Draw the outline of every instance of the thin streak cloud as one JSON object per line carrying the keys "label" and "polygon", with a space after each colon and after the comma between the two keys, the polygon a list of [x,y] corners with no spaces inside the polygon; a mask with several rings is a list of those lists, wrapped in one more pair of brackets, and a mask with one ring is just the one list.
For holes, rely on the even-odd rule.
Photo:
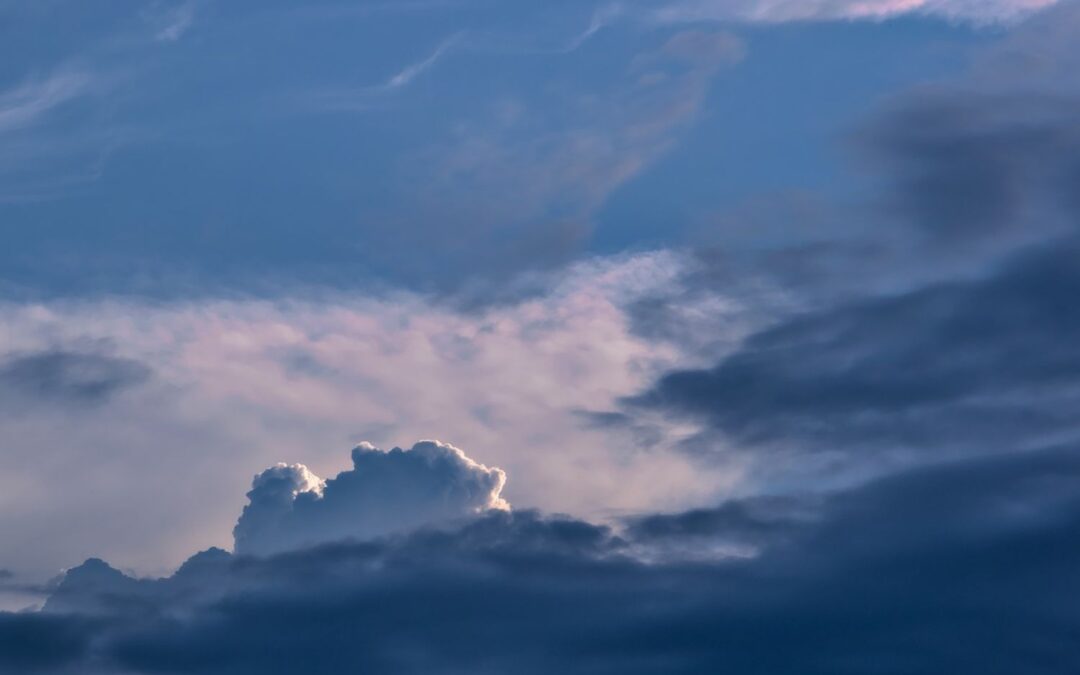
{"label": "thin streak cloud", "polygon": [[457,33],[442,41],[430,55],[399,70],[381,84],[357,87],[340,87],[326,88],[303,95],[306,110],[341,112],[364,112],[376,108],[381,100],[394,93],[407,87],[417,78],[432,68],[454,48],[458,46],[464,33]]}
{"label": "thin streak cloud", "polygon": [[561,52],[570,53],[577,50],[603,29],[609,26],[624,14],[624,8],[619,2],[600,6],[594,13],[586,30],[574,38]]}
{"label": "thin streak cloud", "polygon": [[652,19],[660,22],[735,21],[778,23],[793,21],[880,20],[907,15],[924,15],[978,24],[1009,23],[1032,13],[1055,5],[1059,0],[761,0],[676,0],[651,11]]}
{"label": "thin streak cloud", "polygon": [[175,42],[190,30],[194,23],[195,17],[195,2],[188,0],[166,13],[154,38],[160,42]]}
{"label": "thin streak cloud", "polygon": [[87,73],[61,70],[53,73],[46,78],[27,81],[0,94],[0,132],[9,132],[30,126],[38,122],[46,115],[60,106],[84,95],[91,89],[95,79]]}
{"label": "thin streak cloud", "polygon": [[457,33],[443,41],[427,58],[406,67],[393,76],[383,85],[380,89],[396,89],[406,86],[419,76],[431,68],[459,43],[464,33]]}

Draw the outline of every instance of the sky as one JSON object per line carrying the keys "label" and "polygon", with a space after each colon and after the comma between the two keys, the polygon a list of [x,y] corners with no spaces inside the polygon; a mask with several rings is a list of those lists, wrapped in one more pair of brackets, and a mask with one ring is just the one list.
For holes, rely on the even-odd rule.
{"label": "sky", "polygon": [[0,1],[0,542],[0,674],[319,673],[1067,673],[1078,672],[1080,557],[1080,158],[1080,3],[1075,0],[313,0]]}

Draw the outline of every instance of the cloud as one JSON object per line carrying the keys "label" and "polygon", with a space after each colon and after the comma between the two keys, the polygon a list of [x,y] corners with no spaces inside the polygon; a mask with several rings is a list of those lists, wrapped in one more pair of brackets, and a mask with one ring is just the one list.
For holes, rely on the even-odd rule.
{"label": "cloud", "polygon": [[170,7],[160,7],[158,2],[150,11],[150,19],[156,26],[155,39],[160,42],[175,42],[188,32],[194,24],[196,12],[196,0],[187,0]]}
{"label": "cloud", "polygon": [[0,388],[19,398],[77,404],[90,404],[103,402],[122,391],[142,383],[149,377],[150,368],[135,360],[94,353],[59,350],[50,350],[36,353],[12,355],[0,363]]}
{"label": "cloud", "polygon": [[733,0],[676,0],[662,5],[653,11],[653,19],[665,22],[680,22],[709,20],[722,21],[734,20],[769,23],[793,21],[828,20],[880,20],[907,15],[923,15],[981,23],[1010,22],[1037,11],[1057,4],[1057,0]]}
{"label": "cloud", "polygon": [[89,649],[89,640],[93,630],[93,623],[71,618],[30,614],[0,613],[0,673],[27,673],[52,672],[84,657]]}
{"label": "cloud", "polygon": [[[9,359],[62,351],[136,361],[153,370],[146,380],[94,378],[107,397],[94,405],[76,405],[78,398],[15,398],[15,384],[3,384],[0,408],[0,452],[9,463],[0,483],[0,539],[25,540],[42,531],[64,532],[33,547],[4,550],[0,565],[32,579],[93,555],[148,575],[171,569],[196,546],[232,547],[231,531],[254,472],[283,460],[301,461],[321,478],[351,467],[340,451],[366,439],[385,449],[427,437],[451,439],[473,457],[521,478],[510,482],[502,495],[514,505],[582,515],[660,508],[676,509],[711,500],[737,478],[729,468],[695,466],[690,458],[664,453],[654,436],[668,429],[660,419],[649,450],[631,438],[582,424],[581,410],[610,409],[618,398],[638,392],[660,373],[685,363],[679,350],[638,338],[628,330],[623,304],[669,284],[684,261],[671,252],[595,259],[542,278],[503,304],[463,309],[413,293],[298,295],[273,301],[253,298],[175,300],[169,303],[126,297],[0,304],[1,338]],[[716,331],[744,330],[741,303],[710,306],[710,318],[727,319]],[[74,454],[90,458],[77,474],[55,470]]]}
{"label": "cloud", "polygon": [[[711,365],[671,371],[629,404],[635,411],[660,411],[701,425],[701,432],[682,445],[691,454],[722,459],[733,454],[760,455],[759,468],[767,473],[781,455],[825,480],[851,477],[844,469],[876,472],[891,465],[1073,439],[1080,430],[1070,416],[1080,390],[1080,313],[1065,299],[1080,289],[1076,197],[1077,92],[1065,75],[1074,50],[1066,35],[1074,34],[1080,14],[1074,3],[1047,11],[977,58],[963,79],[902,93],[881,107],[854,140],[870,156],[886,195],[857,214],[869,223],[858,235],[817,248],[794,249],[788,257],[765,257],[781,277],[811,261],[825,278],[796,273],[788,283],[788,315],[711,358]],[[740,261],[703,252],[699,268],[684,283],[685,298],[702,288],[737,287]],[[635,307],[635,331],[667,338],[676,297]],[[816,294],[815,283],[831,286],[832,293]]]}
{"label": "cloud", "polygon": [[901,451],[935,459],[953,452],[994,452],[1006,446],[1050,440],[1057,434],[1077,434],[1071,413],[1080,381],[1080,317],[1067,299],[1080,291],[1080,245],[1070,239],[1020,255],[984,279],[939,284],[894,296],[880,297],[805,313],[750,336],[741,347],[713,367],[668,373],[631,404],[689,416],[744,447],[780,447],[798,453],[839,453],[858,460]]}
{"label": "cloud", "polygon": [[[969,54],[968,67],[956,75],[896,92],[879,100],[845,136],[843,148],[860,161],[855,165],[859,194],[853,199],[798,192],[773,194],[709,216],[697,245],[697,264],[687,266],[681,295],[665,298],[645,298],[632,314],[642,334],[687,341],[679,312],[694,311],[701,289],[724,289],[727,294],[756,295],[754,302],[796,308],[883,293],[893,294],[930,283],[979,275],[1017,249],[1074,233],[1079,212],[1075,195],[1078,127],[1075,121],[1080,94],[1070,75],[1080,64],[1073,44],[1080,22],[1077,3],[1064,3],[1041,12]],[[752,238],[749,246],[734,232],[768,232]],[[773,284],[763,293],[754,291],[764,278]]]}
{"label": "cloud", "polygon": [[887,176],[889,193],[881,206],[934,240],[935,246],[997,240],[1014,247],[1017,240],[1040,238],[1075,229],[1080,206],[1074,195],[1078,172],[1074,159],[1080,147],[1080,89],[1072,84],[1069,75],[1078,64],[1072,40],[1080,26],[1080,11],[1075,3],[1066,3],[1035,18],[980,55],[963,79],[915,89],[893,97],[854,138],[857,148],[874,163],[870,165]]}
{"label": "cloud", "polygon": [[390,78],[383,87],[387,89],[399,88],[407,85],[417,77],[431,68],[451,49],[461,40],[463,34],[457,34],[441,42],[428,57],[403,69]]}
{"label": "cloud", "polygon": [[0,93],[0,133],[6,133],[26,128],[39,122],[48,114],[61,106],[78,98],[93,90],[94,78],[86,73],[72,70],[58,70],[44,78],[31,79]]}
{"label": "cloud", "polygon": [[364,442],[352,451],[353,468],[324,483],[304,466],[279,464],[256,476],[245,508],[234,531],[236,553],[264,555],[342,539],[367,539],[428,524],[478,515],[492,509],[508,509],[509,505],[500,497],[506,478],[504,471],[475,462],[454,446],[436,441],[420,441],[407,451],[397,447],[386,452]]}
{"label": "cloud", "polygon": [[[615,191],[640,175],[674,147],[701,114],[714,76],[744,58],[744,46],[739,38],[723,30],[682,30],[616,64],[617,70],[601,84],[554,81],[545,86],[559,90],[560,96],[538,95],[544,85],[501,98],[472,118],[455,125],[448,138],[403,158],[402,181],[408,191],[408,208],[372,217],[371,244],[378,249],[406,245],[416,254],[395,269],[395,274],[447,275],[443,282],[467,272],[467,283],[482,278],[512,278],[523,271],[552,268],[575,258],[589,236],[593,217]],[[439,241],[437,261],[428,256],[433,236]],[[447,224],[436,233],[430,229],[432,221]],[[486,196],[482,201],[470,197],[478,193]],[[481,249],[469,243],[484,240]],[[468,262],[447,264],[448,260]]]}
{"label": "cloud", "polygon": [[[486,7],[455,13],[452,3],[318,4],[299,10],[275,7],[216,6],[197,45],[185,40],[206,2],[153,2],[134,27],[119,12],[82,18],[98,45],[64,57],[94,73],[87,89],[68,101],[81,107],[0,156],[0,173],[8,175],[0,201],[20,204],[13,214],[74,208],[74,202],[53,203],[54,196],[86,198],[85,209],[56,220],[54,237],[33,226],[20,229],[24,245],[2,253],[10,281],[34,290],[72,294],[139,289],[182,295],[195,287],[207,292],[266,289],[285,279],[355,288],[384,280],[426,290],[498,285],[523,270],[548,269],[578,257],[591,234],[592,218],[610,194],[641,174],[674,147],[701,112],[712,76],[738,60],[739,49],[728,49],[724,62],[681,57],[663,46],[673,30],[621,31],[612,38],[619,48],[592,68],[578,68],[580,53],[564,59],[622,14],[618,4],[548,10]],[[305,127],[307,142],[281,149],[289,159],[257,162],[261,135],[311,113],[331,115]],[[245,183],[254,175],[259,197],[240,210],[211,204],[220,190]],[[205,236],[189,237],[190,221],[260,220],[262,226],[223,237],[210,225]],[[222,72],[213,54],[241,40],[262,57]],[[137,165],[177,138],[202,138],[165,159],[158,172],[145,172]],[[378,49],[378,35],[399,25],[416,38],[395,50]],[[193,195],[184,205],[168,206],[168,182],[184,177]],[[290,174],[317,154],[326,165],[326,179]],[[214,106],[198,105],[200,83],[233,94]],[[195,177],[181,165],[189,159],[217,167],[219,178]],[[729,48],[738,40],[713,26],[697,32]],[[77,241],[95,255],[72,258],[56,241]],[[129,206],[111,217],[87,215],[115,199]],[[296,225],[314,208],[321,213],[317,234]],[[424,120],[432,95],[440,97],[440,121]],[[156,223],[141,238],[127,235],[149,219]],[[341,112],[376,109],[377,113],[361,121]],[[280,178],[295,186],[287,192],[267,188]],[[141,189],[124,191],[117,181],[137,181]],[[110,95],[89,97],[107,79]],[[67,107],[38,96],[55,114]],[[41,17],[28,11],[20,23],[30,26]],[[283,50],[279,37],[288,34],[298,39]],[[253,144],[249,151],[228,151],[234,143]],[[383,123],[408,133],[381,133]],[[111,170],[116,181],[99,181]]]}
{"label": "cloud", "polygon": [[1080,97],[1065,91],[966,92],[946,89],[913,95],[878,119],[862,138],[874,158],[891,173],[894,189],[885,206],[939,242],[954,243],[998,237],[1042,237],[1074,227],[1080,205],[1072,196],[1071,187],[1077,179],[1074,158],[1080,145],[1080,128],[1075,121],[1080,108]]}
{"label": "cloud", "polygon": [[[453,528],[426,530],[374,542],[333,544],[261,559],[237,558],[217,550],[199,554],[171,578],[132,580],[96,560],[67,573],[44,614],[0,615],[0,644],[19,644],[0,657],[49,672],[86,671],[89,667],[145,673],[286,673],[304,669],[326,672],[616,673],[791,672],[825,674],[1070,672],[1077,667],[1073,630],[1080,616],[1069,590],[1080,583],[1080,503],[1074,485],[1080,474],[1080,451],[1073,445],[926,467],[827,495],[813,503],[813,518],[803,518],[797,500],[728,502],[709,512],[650,517],[623,533],[578,520],[543,516],[534,512],[493,512]],[[680,556],[643,561],[635,553],[661,536],[697,548],[712,531],[722,538],[731,528],[748,529],[769,532],[754,555],[699,559]],[[782,522],[783,537],[770,536]]]}
{"label": "cloud", "polygon": [[372,109],[379,105],[381,100],[394,93],[409,86],[414,80],[431,69],[450,52],[462,45],[465,32],[459,32],[445,39],[425,58],[402,68],[380,84],[359,87],[339,88],[324,88],[305,95],[305,106],[332,112],[358,112]]}
{"label": "cloud", "polygon": [[668,560],[718,559],[727,556],[753,557],[763,550],[775,547],[795,536],[821,518],[822,499],[813,495],[765,495],[728,501],[716,507],[706,507],[675,514],[654,514],[629,518],[627,522],[627,538],[639,546],[638,551],[648,557],[662,556]]}
{"label": "cloud", "polygon": [[[89,184],[100,178],[111,153],[131,135],[112,123],[110,105],[115,100],[108,96],[121,88],[125,76],[119,68],[112,68],[84,55],[73,57],[66,54],[62,64],[45,73],[33,70],[18,83],[0,92],[0,205],[36,202]],[[23,246],[15,246],[10,254],[11,270],[31,257],[42,263],[31,253],[22,251]],[[4,276],[16,276],[12,270]]]}

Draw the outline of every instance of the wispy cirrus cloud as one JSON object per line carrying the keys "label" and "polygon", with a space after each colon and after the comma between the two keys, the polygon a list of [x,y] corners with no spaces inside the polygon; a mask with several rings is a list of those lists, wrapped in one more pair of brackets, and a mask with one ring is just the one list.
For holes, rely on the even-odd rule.
{"label": "wispy cirrus cloud", "polygon": [[0,134],[20,130],[37,124],[60,107],[93,91],[99,79],[87,72],[67,69],[60,69],[44,77],[29,79],[0,93]]}
{"label": "wispy cirrus cloud", "polygon": [[[144,93],[151,89],[144,78],[152,68],[153,56],[162,50],[162,43],[176,43],[194,24],[200,0],[156,1],[144,7],[132,22],[126,13],[88,12],[81,22],[101,21],[110,27],[99,33],[80,35],[83,41],[77,49],[55,52],[42,61],[51,65],[28,64],[20,78],[0,90],[0,203],[23,203],[44,201],[82,189],[100,179],[115,150],[136,138],[152,137],[157,131],[152,123],[126,124],[120,122],[126,103],[153,101]],[[26,13],[40,20],[45,13],[40,9]]]}
{"label": "wispy cirrus cloud", "polygon": [[560,50],[564,53],[570,53],[581,47],[599,32],[619,19],[626,11],[620,3],[610,3],[599,7],[595,10],[586,29],[576,36]]}
{"label": "wispy cirrus cloud", "polygon": [[[411,205],[405,213],[386,214],[385,225],[373,225],[376,241],[400,240],[435,219],[455,224],[443,233],[424,232],[424,237],[449,237],[439,255],[474,257],[477,251],[465,243],[482,236],[495,250],[480,264],[497,275],[521,268],[523,264],[545,266],[569,259],[589,235],[592,217],[614,191],[643,172],[673,147],[701,113],[715,74],[743,59],[745,48],[739,37],[725,31],[687,29],[668,36],[660,43],[628,57],[605,86],[581,90],[576,83],[559,82],[549,85],[558,97],[508,96],[485,107],[479,120],[463,120],[455,125],[447,139],[401,159],[403,182],[409,186]],[[498,237],[499,232],[517,232],[516,237]],[[481,203],[471,197],[478,193],[485,196]]]}
{"label": "wispy cirrus cloud", "polygon": [[1057,4],[1058,0],[726,0],[676,0],[651,9],[648,14],[654,20],[664,22],[685,22],[719,20],[776,23],[791,21],[836,20],[879,20],[906,15],[923,15],[979,23],[996,23],[1013,21],[1031,13]]}
{"label": "wispy cirrus cloud", "polygon": [[406,86],[419,76],[430,69],[452,49],[460,43],[464,33],[457,33],[442,41],[427,58],[407,66],[388,79],[380,88],[385,89],[394,89]]}
{"label": "wispy cirrus cloud", "polygon": [[304,94],[304,108],[335,112],[358,112],[370,109],[376,106],[387,97],[406,88],[416,79],[433,68],[454,49],[463,46],[464,32],[459,32],[448,37],[438,44],[426,57],[402,67],[380,83],[365,86],[325,88]]}
{"label": "wispy cirrus cloud", "polygon": [[[114,78],[91,69],[63,66],[45,76],[28,78],[0,93],[0,203],[32,202],[48,198],[94,181],[101,176],[105,162],[124,134],[100,122],[96,115],[82,114],[115,85]],[[68,114],[77,110],[80,114]]]}
{"label": "wispy cirrus cloud", "polygon": [[175,6],[164,9],[155,16],[156,32],[154,36],[158,42],[175,42],[188,32],[194,24],[196,15],[196,1],[188,0]]}

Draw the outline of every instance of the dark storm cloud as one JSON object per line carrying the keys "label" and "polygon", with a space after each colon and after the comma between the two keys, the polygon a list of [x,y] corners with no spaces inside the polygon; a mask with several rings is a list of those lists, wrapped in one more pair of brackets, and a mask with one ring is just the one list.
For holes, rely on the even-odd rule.
{"label": "dark storm cloud", "polygon": [[27,399],[84,405],[102,402],[121,391],[141,383],[149,377],[149,367],[135,360],[87,352],[51,350],[36,353],[12,355],[0,363],[0,391]]}
{"label": "dark storm cloud", "polygon": [[821,525],[809,528],[792,544],[747,565],[746,587],[674,620],[629,643],[644,651],[663,645],[705,642],[717,650],[717,664],[729,665],[735,672],[866,673],[1019,672],[1064,673],[1077,668],[1077,657],[1068,645],[1074,641],[1078,617],[1068,598],[1048,589],[1053,587],[1072,593],[1079,579],[1071,568],[1077,556],[1078,504],[1074,492],[1080,466],[1074,451],[1053,451],[922,470],[894,477],[837,496],[828,502]]}
{"label": "dark storm cloud", "polygon": [[970,75],[963,81],[917,89],[896,98],[857,137],[893,189],[886,206],[941,242],[1018,235],[1043,234],[1077,226],[1080,208],[1076,195],[1080,180],[1080,94],[1073,75],[1079,62],[1074,40],[1080,25],[1080,5],[1067,1],[1030,21],[974,60]]}
{"label": "dark storm cloud", "polygon": [[863,139],[896,185],[888,203],[889,208],[932,235],[948,239],[1000,236],[1004,232],[1060,228],[1067,224],[1075,227],[1080,205],[1074,195],[1080,183],[1080,97],[1058,92],[986,92],[946,89],[911,95],[880,119]]}
{"label": "dark storm cloud", "polygon": [[711,429],[750,445],[785,440],[803,450],[826,449],[866,452],[883,446],[916,448],[933,455],[954,445],[992,450],[1004,443],[1032,442],[1041,435],[1075,429],[1074,406],[1080,383],[1080,312],[1074,302],[1080,292],[1080,245],[1070,240],[1018,256],[986,279],[938,284],[896,296],[881,297],[800,315],[749,337],[739,349],[712,368],[671,372],[631,403],[701,420]]}
{"label": "dark storm cloud", "polygon": [[820,517],[820,499],[808,496],[761,496],[729,501],[715,508],[702,508],[676,514],[655,514],[631,519],[628,523],[628,534],[633,541],[648,545],[699,543],[703,541],[757,547],[777,543],[801,530]]}
{"label": "dark storm cloud", "polygon": [[66,666],[79,661],[85,656],[96,625],[88,619],[34,614],[20,614],[0,613],[0,673],[13,673],[64,672]]}
{"label": "dark storm cloud", "polygon": [[[94,665],[107,672],[235,674],[305,672],[434,673],[943,673],[1066,673],[1080,666],[1074,647],[1080,615],[1074,599],[1080,585],[1080,450],[1064,447],[921,468],[808,502],[755,500],[724,504],[713,511],[638,519],[623,536],[583,521],[497,511],[456,529],[427,531],[373,542],[332,544],[268,558],[233,557],[219,550],[198,555],[169,580],[128,581],[96,560],[69,573],[43,615],[2,615],[0,641],[20,644],[3,658],[75,671]],[[632,555],[658,539],[726,537],[734,528],[744,531],[784,530],[784,537],[761,537],[764,548],[758,557],[644,564]]]}

